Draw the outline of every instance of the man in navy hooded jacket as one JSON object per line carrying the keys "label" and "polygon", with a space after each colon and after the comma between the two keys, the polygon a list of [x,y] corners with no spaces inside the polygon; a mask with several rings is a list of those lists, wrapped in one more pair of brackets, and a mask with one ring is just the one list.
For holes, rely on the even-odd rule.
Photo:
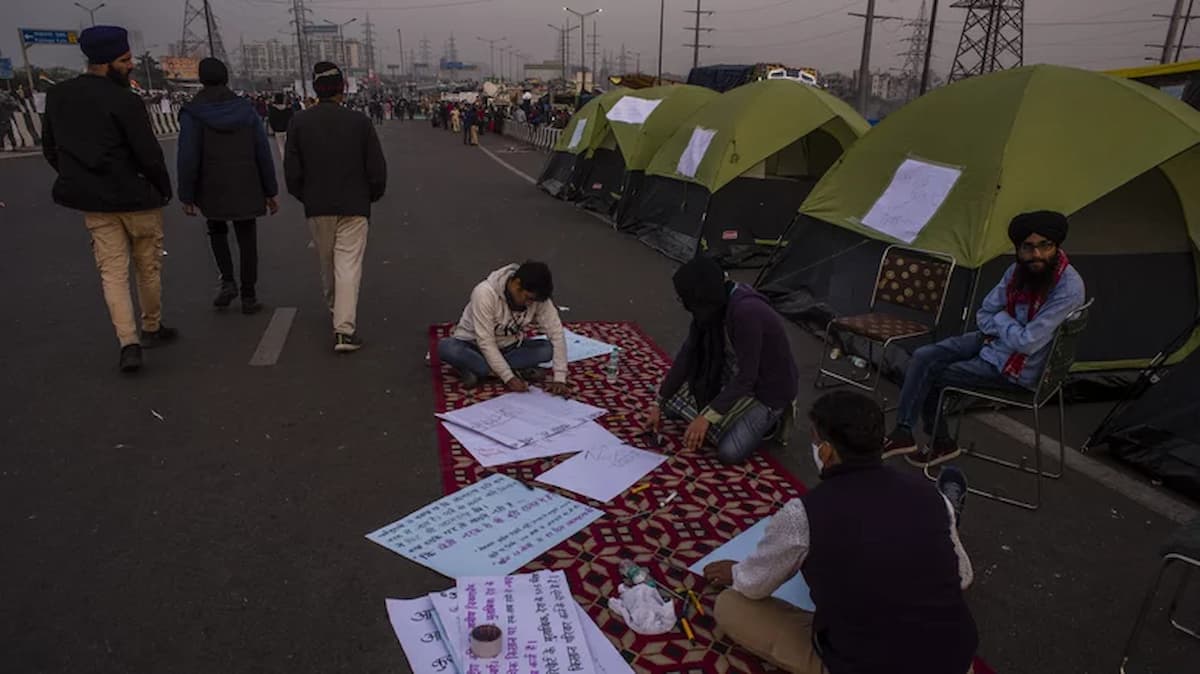
{"label": "man in navy hooded jacket", "polygon": [[213,303],[217,307],[227,307],[239,294],[228,239],[228,222],[232,221],[239,247],[241,281],[240,292],[242,313],[256,313],[261,307],[256,296],[257,266],[256,217],[278,211],[275,169],[264,125],[252,104],[229,89],[226,65],[214,58],[204,58],[199,65],[199,75],[204,88],[180,111],[180,133],[178,141],[178,163],[179,197],[187,214],[195,215],[198,209],[206,219],[211,246],[220,275],[221,287]]}

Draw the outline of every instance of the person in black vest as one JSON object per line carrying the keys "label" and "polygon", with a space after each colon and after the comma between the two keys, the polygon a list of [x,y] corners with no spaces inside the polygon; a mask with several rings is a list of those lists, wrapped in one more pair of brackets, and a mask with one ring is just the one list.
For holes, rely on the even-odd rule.
{"label": "person in black vest", "polygon": [[[728,588],[716,600],[715,618],[722,630],[740,645],[783,670],[796,673],[863,674],[964,674],[969,672],[978,643],[977,629],[963,595],[974,574],[957,534],[955,509],[947,498],[918,475],[902,473],[882,464],[883,412],[873,399],[851,391],[836,391],[819,398],[810,409],[813,455],[823,482],[803,496],[787,503],[772,518],[754,553],[740,563],[718,560],[703,570],[708,581]],[[772,593],[798,572],[803,574],[816,609],[813,614],[771,597]]]}
{"label": "person in black vest", "polygon": [[239,248],[241,280],[240,292],[242,313],[253,314],[261,309],[256,290],[258,264],[256,218],[270,212],[273,216],[278,210],[275,168],[264,126],[252,103],[229,90],[227,68],[220,60],[210,57],[199,61],[199,75],[204,87],[181,111],[177,163],[180,200],[187,215],[195,215],[198,209],[206,219],[211,248],[220,274],[221,285],[213,304],[219,308],[227,307],[239,294],[228,239],[228,222],[232,221]]}

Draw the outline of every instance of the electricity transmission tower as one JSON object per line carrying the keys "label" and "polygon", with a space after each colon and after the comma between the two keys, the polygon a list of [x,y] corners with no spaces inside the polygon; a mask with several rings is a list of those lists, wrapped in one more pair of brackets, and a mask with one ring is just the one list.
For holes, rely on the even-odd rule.
{"label": "electricity transmission tower", "polygon": [[229,63],[227,54],[220,36],[218,23],[207,0],[185,0],[183,28],[179,45],[179,55],[195,58],[201,58],[207,55],[220,59],[224,63]]}
{"label": "electricity transmission tower", "polygon": [[905,51],[897,55],[904,58],[901,74],[905,87],[905,100],[911,100],[917,96],[923,69],[930,25],[926,15],[926,2],[922,0],[918,18],[906,24],[912,31],[909,37],[902,39],[908,45]]}
{"label": "electricity transmission tower", "polygon": [[968,10],[957,49],[949,80],[955,81],[976,75],[1023,66],[1024,0],[960,0],[950,6]]}

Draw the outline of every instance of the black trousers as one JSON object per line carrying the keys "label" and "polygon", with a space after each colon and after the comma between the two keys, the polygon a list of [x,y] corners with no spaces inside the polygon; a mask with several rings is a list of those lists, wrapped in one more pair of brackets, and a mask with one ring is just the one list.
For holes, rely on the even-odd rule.
{"label": "black trousers", "polygon": [[[240,272],[242,281],[240,286],[242,297],[255,297],[255,287],[257,280],[258,262],[256,228],[256,219],[232,221],[239,250]],[[232,255],[228,240],[228,226],[226,221],[209,219],[207,225],[211,246],[220,274],[222,283],[237,284],[233,268]]]}

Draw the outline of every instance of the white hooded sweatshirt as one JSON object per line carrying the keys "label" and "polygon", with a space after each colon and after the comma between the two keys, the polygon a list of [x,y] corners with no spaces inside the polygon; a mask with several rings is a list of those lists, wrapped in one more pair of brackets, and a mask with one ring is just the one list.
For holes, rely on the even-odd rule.
{"label": "white hooded sweatshirt", "polygon": [[553,347],[553,364],[554,382],[566,382],[568,369],[566,346],[563,327],[557,309],[552,300],[530,302],[524,310],[515,312],[510,309],[505,293],[507,282],[519,268],[519,264],[510,264],[493,272],[473,289],[470,300],[454,330],[454,338],[476,344],[493,372],[506,383],[515,376],[500,350],[522,343],[529,328],[539,329],[547,335]]}

